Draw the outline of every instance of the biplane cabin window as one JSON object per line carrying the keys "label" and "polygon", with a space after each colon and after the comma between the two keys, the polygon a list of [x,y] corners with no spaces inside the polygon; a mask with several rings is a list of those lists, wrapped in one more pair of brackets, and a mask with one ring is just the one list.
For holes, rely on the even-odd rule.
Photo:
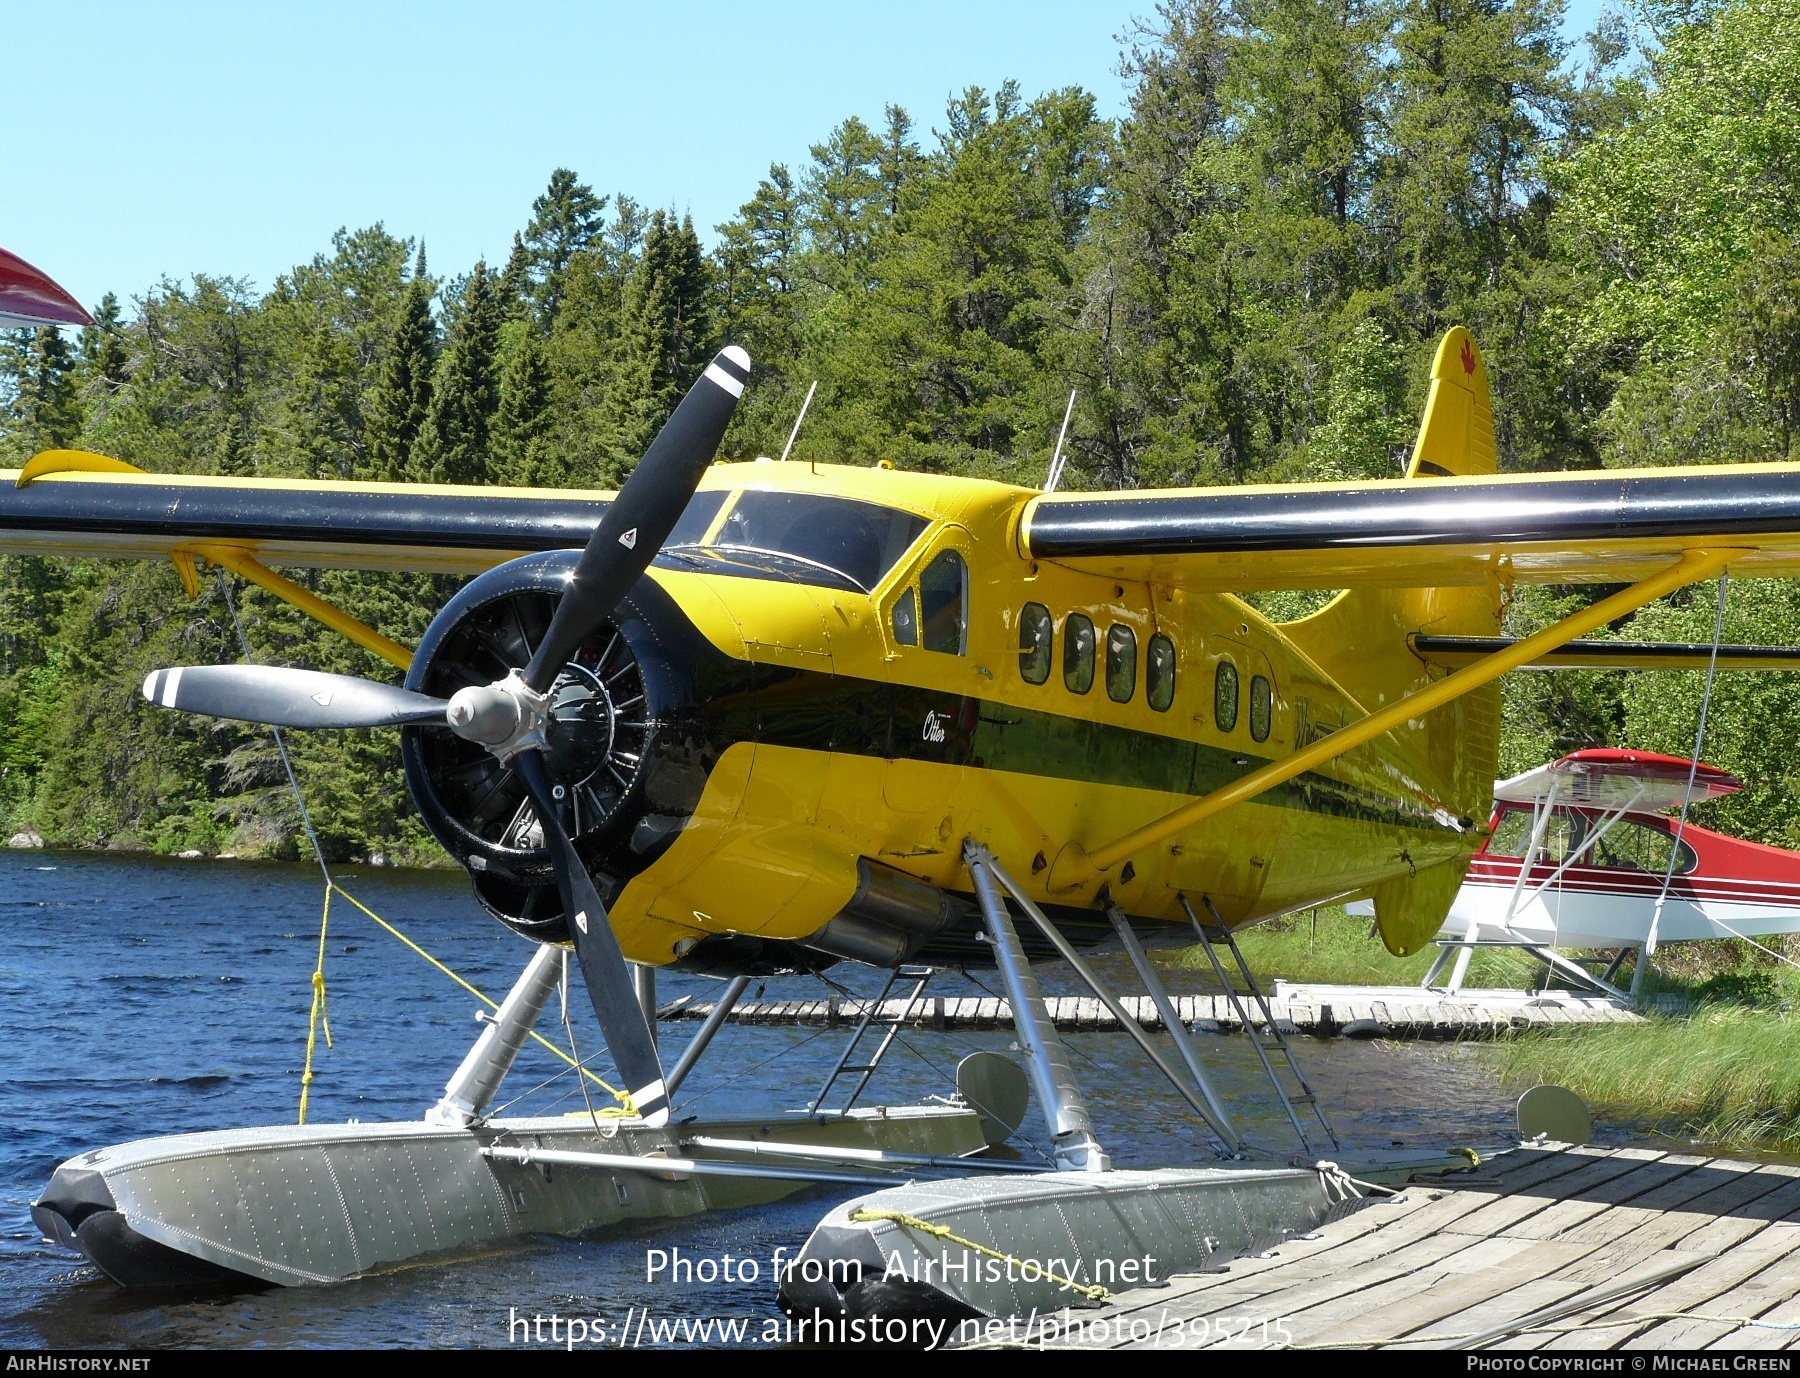
{"label": "biplane cabin window", "polygon": [[897,645],[918,646],[918,628],[917,605],[914,589],[910,585],[903,589],[893,608],[892,621],[894,635]]}
{"label": "biplane cabin window", "polygon": [[1137,638],[1130,627],[1115,623],[1109,627],[1106,655],[1106,686],[1108,695],[1114,702],[1125,703],[1130,701],[1135,691],[1137,670]]}
{"label": "biplane cabin window", "polygon": [[1250,733],[1253,740],[1260,743],[1266,741],[1271,734],[1273,713],[1273,701],[1272,682],[1266,677],[1259,674],[1252,677],[1250,688],[1249,721]]}
{"label": "biplane cabin window", "polygon": [[1215,674],[1214,717],[1217,729],[1222,733],[1230,733],[1235,729],[1239,714],[1239,676],[1234,662],[1227,657],[1219,661]]}
{"label": "biplane cabin window", "polygon": [[922,642],[925,649],[942,653],[962,655],[966,648],[967,598],[967,569],[963,558],[955,550],[943,550],[927,567],[920,579]]}
{"label": "biplane cabin window", "polygon": [[1064,635],[1063,675],[1066,689],[1075,694],[1086,694],[1091,688],[1095,677],[1096,645],[1095,630],[1092,621],[1083,614],[1073,613],[1066,619]]}
{"label": "biplane cabin window", "polygon": [[[1647,872],[1660,877],[1668,871],[1673,838],[1671,833],[1653,825],[1626,818],[1616,822],[1599,837],[1583,862],[1590,865]],[[1689,844],[1682,842],[1674,874],[1680,875],[1690,873],[1697,866],[1697,856]]]}
{"label": "biplane cabin window", "polygon": [[1021,676],[1028,684],[1041,685],[1047,681],[1051,668],[1054,634],[1052,617],[1046,606],[1030,601],[1022,609],[1019,625],[1019,661]]}
{"label": "biplane cabin window", "polygon": [[1159,633],[1151,637],[1146,656],[1146,678],[1147,700],[1152,710],[1165,713],[1173,703],[1175,688],[1175,649],[1171,640],[1165,635]]}

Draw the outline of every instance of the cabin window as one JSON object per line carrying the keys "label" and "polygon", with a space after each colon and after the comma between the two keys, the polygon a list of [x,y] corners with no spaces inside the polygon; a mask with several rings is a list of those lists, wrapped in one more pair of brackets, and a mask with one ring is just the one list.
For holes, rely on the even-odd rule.
{"label": "cabin window", "polygon": [[918,624],[916,599],[913,587],[909,586],[902,591],[893,608],[892,621],[894,635],[897,645],[918,646]]}
{"label": "cabin window", "polygon": [[1135,691],[1137,668],[1137,638],[1130,627],[1115,623],[1109,627],[1106,658],[1106,686],[1109,697],[1119,703],[1129,702]]}
{"label": "cabin window", "polygon": [[1070,614],[1065,624],[1064,641],[1063,674],[1066,688],[1074,694],[1085,694],[1091,689],[1095,675],[1096,645],[1095,631],[1092,621],[1083,614]]}
{"label": "cabin window", "polygon": [[1225,658],[1218,663],[1215,676],[1215,691],[1214,714],[1216,726],[1221,733],[1229,733],[1235,729],[1239,712],[1239,680],[1237,668],[1232,660]]}
{"label": "cabin window", "polygon": [[1019,628],[1019,662],[1021,675],[1026,682],[1036,685],[1045,683],[1050,673],[1053,647],[1053,622],[1047,607],[1034,602],[1025,604],[1021,614]]}
{"label": "cabin window", "polygon": [[[1584,863],[1597,866],[1648,872],[1659,877],[1668,871],[1673,836],[1663,829],[1627,818],[1614,823],[1597,841],[1590,855],[1582,859]],[[1697,855],[1684,841],[1674,874],[1686,874],[1697,866]]]}
{"label": "cabin window", "polygon": [[1250,688],[1249,725],[1252,739],[1259,743],[1268,740],[1272,727],[1273,705],[1272,683],[1268,678],[1259,674],[1253,676]]}
{"label": "cabin window", "polygon": [[967,614],[967,569],[963,558],[955,550],[944,550],[929,564],[920,580],[923,644],[926,650],[958,655],[964,654]]}
{"label": "cabin window", "polygon": [[1159,712],[1167,711],[1172,705],[1175,689],[1175,648],[1168,637],[1159,633],[1153,636],[1149,642],[1146,660],[1147,701],[1152,709]]}
{"label": "cabin window", "polygon": [[[1580,842],[1584,832],[1580,819],[1560,810],[1555,810],[1546,826],[1534,864],[1560,864]],[[1513,808],[1503,813],[1487,849],[1487,855],[1517,858],[1522,857],[1530,841],[1534,820],[1534,810]]]}

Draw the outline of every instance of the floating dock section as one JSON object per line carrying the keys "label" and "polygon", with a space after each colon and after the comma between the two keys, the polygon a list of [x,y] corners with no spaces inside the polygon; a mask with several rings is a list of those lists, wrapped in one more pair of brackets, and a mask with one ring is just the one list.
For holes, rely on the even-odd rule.
{"label": "floating dock section", "polygon": [[1641,1149],[1526,1147],[1459,1173],[1422,1182],[1253,1257],[1237,1257],[1216,1272],[1174,1278],[1168,1286],[1116,1293],[1103,1308],[1065,1312],[1019,1344],[1111,1348],[1709,1349],[1781,1349],[1800,1341],[1800,1168]]}
{"label": "floating dock section", "polygon": [[[1454,998],[1416,987],[1295,987],[1279,981],[1268,1003],[1282,1032],[1324,1037],[1438,1039],[1492,1037],[1519,1030],[1567,1025],[1636,1022],[1642,1017],[1608,998],[1553,992],[1463,990]],[[875,1021],[935,1029],[1011,1029],[1012,1013],[1005,998],[926,996],[913,1003],[898,998],[880,1002]],[[868,1002],[848,996],[825,999],[747,1002],[733,1009],[728,1021],[740,1024],[854,1026]],[[1171,995],[1179,1017],[1198,1032],[1229,1034],[1243,1031],[1238,1006],[1225,995]],[[1120,1024],[1098,998],[1048,995],[1043,1003],[1060,1031],[1117,1030]],[[1159,1029],[1162,1023],[1149,996],[1122,996],[1119,1001],[1147,1029]],[[703,1020],[712,1012],[712,1003],[694,1003],[663,1011],[663,1020]],[[1246,1011],[1261,1013],[1251,1001],[1239,997]]]}

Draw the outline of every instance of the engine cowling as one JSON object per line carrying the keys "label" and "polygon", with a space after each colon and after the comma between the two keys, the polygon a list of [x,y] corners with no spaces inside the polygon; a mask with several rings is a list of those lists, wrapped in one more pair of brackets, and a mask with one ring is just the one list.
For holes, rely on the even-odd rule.
{"label": "engine cowling", "polygon": [[[727,744],[699,710],[693,672],[698,661],[734,664],[701,639],[681,611],[652,580],[644,579],[567,663],[553,686],[545,755],[564,824],[608,905],[625,882],[667,849],[694,808],[717,753]],[[521,779],[483,746],[442,730],[404,730],[403,759],[409,791],[426,827],[470,873],[479,902],[510,928],[540,941],[565,940],[567,927],[548,852]],[[466,585],[435,617],[415,653],[406,687],[446,699],[464,686],[487,684],[526,664],[555,611],[579,552],[563,551],[523,557],[486,572]]]}

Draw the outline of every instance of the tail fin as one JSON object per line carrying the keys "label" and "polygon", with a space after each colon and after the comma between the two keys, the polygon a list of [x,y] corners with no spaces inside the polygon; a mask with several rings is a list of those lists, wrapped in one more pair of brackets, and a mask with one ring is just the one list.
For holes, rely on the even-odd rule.
{"label": "tail fin", "polygon": [[[1372,711],[1419,689],[1444,672],[1430,670],[1411,651],[1406,638],[1413,633],[1486,636],[1498,633],[1500,609],[1490,588],[1457,588],[1348,590],[1314,616],[1285,626],[1282,630],[1366,710]],[[1448,331],[1437,349],[1422,423],[1405,481],[1430,482],[1442,477],[1483,475],[1497,472],[1490,392],[1481,354],[1468,330],[1459,326]],[[1461,816],[1484,822],[1489,814],[1498,755],[1499,688],[1489,684],[1397,731],[1429,770],[1445,804]],[[1401,873],[1376,889],[1377,922],[1388,949],[1400,955],[1420,949],[1440,927],[1466,868],[1466,861]]]}

